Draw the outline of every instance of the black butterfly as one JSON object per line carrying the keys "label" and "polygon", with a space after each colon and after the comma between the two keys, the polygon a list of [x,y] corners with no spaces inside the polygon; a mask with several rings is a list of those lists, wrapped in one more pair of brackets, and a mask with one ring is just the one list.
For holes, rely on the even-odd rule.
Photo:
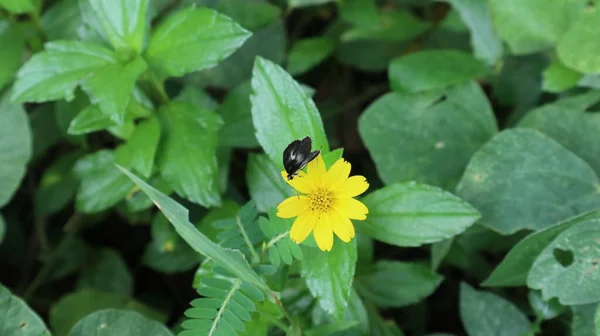
{"label": "black butterfly", "polygon": [[283,162],[285,170],[288,174],[287,176],[288,180],[292,180],[298,173],[302,169],[311,161],[319,155],[320,151],[318,150],[311,152],[312,141],[310,137],[307,136],[301,140],[294,140],[287,146],[283,153]]}

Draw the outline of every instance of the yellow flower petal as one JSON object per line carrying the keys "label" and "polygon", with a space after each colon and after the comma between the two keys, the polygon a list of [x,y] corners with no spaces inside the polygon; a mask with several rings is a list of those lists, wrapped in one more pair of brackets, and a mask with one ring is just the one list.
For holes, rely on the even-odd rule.
{"label": "yellow flower petal", "polygon": [[307,164],[307,175],[309,175],[315,185],[320,185],[321,181],[322,181],[326,174],[326,167],[323,159],[320,153],[317,157]]}
{"label": "yellow flower petal", "polygon": [[334,209],[330,214],[330,219],[332,226],[333,231],[341,240],[345,242],[349,242],[353,237],[354,239],[355,233],[354,228],[352,223],[347,217],[343,217]]}
{"label": "yellow flower petal", "polygon": [[369,212],[367,207],[361,202],[355,199],[351,198],[342,198],[337,200],[336,201],[336,208],[339,212],[341,216],[350,218],[351,219],[362,220],[366,219],[366,216]]}
{"label": "yellow flower petal", "polygon": [[292,226],[290,233],[290,239],[296,243],[299,244],[305,240],[311,232],[315,226],[318,213],[309,211],[297,217]]}
{"label": "yellow flower petal", "polygon": [[329,190],[335,190],[340,186],[347,180],[350,173],[351,167],[350,162],[345,161],[342,157],[335,162],[327,172],[326,178],[327,180]]}
{"label": "yellow flower petal", "polygon": [[322,214],[318,218],[315,226],[313,231],[313,235],[318,247],[323,251],[331,251],[333,244],[333,233],[332,229],[331,224],[328,217]]}
{"label": "yellow flower petal", "polygon": [[364,176],[356,175],[357,176],[352,176],[347,179],[335,192],[340,194],[346,197],[354,197],[359,195],[363,193],[368,189],[369,185]]}
{"label": "yellow flower petal", "polygon": [[306,196],[291,196],[285,200],[277,206],[277,216],[281,218],[290,218],[295,217],[301,215],[307,211],[310,205],[310,199]]}
{"label": "yellow flower petal", "polygon": [[302,171],[299,172],[297,176],[295,176],[292,180],[288,180],[286,171],[281,172],[282,177],[286,183],[301,193],[308,194],[314,189],[313,184],[310,177],[309,177]]}

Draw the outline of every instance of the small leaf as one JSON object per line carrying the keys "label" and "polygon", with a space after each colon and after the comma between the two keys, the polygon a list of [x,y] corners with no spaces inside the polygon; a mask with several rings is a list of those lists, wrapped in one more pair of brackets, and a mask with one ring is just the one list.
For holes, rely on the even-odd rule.
{"label": "small leaf", "polygon": [[173,335],[165,325],[149,319],[135,312],[112,309],[107,309],[94,312],[86,316],[78,322],[68,334],[70,336],[84,336],[97,334],[99,329],[104,333],[108,335],[112,335],[121,333],[130,336],[144,336],[148,335],[161,336],[171,336]]}
{"label": "small leaf", "polygon": [[360,25],[343,33],[341,37],[342,41],[364,40],[377,41],[403,42],[408,41],[424,33],[430,26],[429,22],[423,21],[407,10],[397,10],[393,11],[384,11],[379,14],[379,18],[370,25]]}
{"label": "small leaf", "polygon": [[490,335],[505,336],[526,335],[530,328],[530,323],[526,316],[516,307],[509,301],[499,296],[488,292],[475,290],[467,284],[463,282],[460,286],[460,316],[464,326],[469,336],[488,336]]}
{"label": "small leaf", "polygon": [[487,65],[476,59],[469,54],[460,51],[450,50],[438,50],[436,51],[423,51],[409,54],[393,60],[389,66],[388,75],[391,87],[396,91],[421,92],[431,90],[446,88],[453,85],[465,83],[477,78],[484,76],[488,71]]}
{"label": "small leaf", "polygon": [[0,22],[0,45],[2,45],[3,50],[0,54],[0,90],[13,79],[13,77],[21,65],[25,46],[25,27],[20,25],[11,23],[2,19]]}
{"label": "small leaf", "polygon": [[0,284],[0,335],[7,336],[51,336],[50,332],[46,327],[42,319],[22,299],[14,295],[6,288]]}
{"label": "small leaf", "polygon": [[252,148],[259,147],[253,128],[250,99],[251,87],[249,81],[244,83],[231,90],[217,109],[216,112],[224,121],[224,125],[219,132],[219,145],[228,146],[244,148]]}
{"label": "small leaf", "polygon": [[26,112],[20,104],[11,103],[9,93],[0,96],[0,200],[0,207],[4,206],[10,200],[20,184],[26,172],[26,165],[32,157],[32,136]]}
{"label": "small leaf", "polygon": [[317,65],[330,56],[334,49],[334,42],[330,39],[326,37],[317,37],[297,41],[292,47],[288,55],[287,70],[291,75],[300,75]]}
{"label": "small leaf", "polygon": [[342,319],[347,308],[354,275],[356,266],[357,253],[355,239],[348,243],[344,243],[338,240],[330,252],[324,252],[315,247],[303,247],[303,251],[304,257],[301,264],[302,274],[313,297],[317,298],[321,308],[331,315],[338,321]]}
{"label": "small leaf", "polygon": [[159,71],[166,76],[173,76],[178,77],[190,72],[205,69],[215,65],[239,48],[248,38],[252,34],[228,17],[208,8],[188,8],[168,17],[154,29],[146,50],[145,55],[151,67]]}
{"label": "small leaf", "polygon": [[101,291],[120,294],[127,297],[133,295],[133,279],[131,274],[128,269],[127,265],[116,250],[108,248],[101,248],[91,253],[87,256],[85,264],[77,282],[78,289],[89,288],[96,289]]}
{"label": "small leaf", "polygon": [[504,130],[494,137],[473,156],[457,189],[457,195],[469,202],[482,213],[481,224],[505,235],[524,229],[542,229],[600,206],[600,181],[590,166],[581,159],[557,143],[537,131],[522,129]]}
{"label": "small leaf", "polygon": [[341,19],[354,26],[360,26],[370,28],[380,24],[379,20],[380,20],[378,8],[375,0],[345,0],[337,3],[339,16]]}
{"label": "small leaf", "polygon": [[293,191],[285,181],[281,177],[280,171],[275,164],[264,154],[256,154],[250,153],[248,160],[246,178],[250,195],[256,204],[257,209],[262,212],[266,212],[280,203],[286,198],[294,195]]}
{"label": "small leaf", "polygon": [[[490,0],[490,6],[491,14],[495,28],[501,38],[506,41],[513,54],[520,55],[533,53],[553,47],[582,12],[584,7],[584,1],[559,0],[552,1],[540,0]],[[580,46],[576,46],[578,51]]]}
{"label": "small leaf", "polygon": [[241,279],[254,285],[267,293],[269,289],[262,279],[252,269],[241,253],[237,251],[222,248],[213,242],[201,233],[189,222],[188,215],[188,210],[179,204],[150,186],[146,183],[122,167],[118,168],[133,181],[141,189],[148,195],[173,225],[178,234],[195,250],[205,256],[214,260],[220,266],[234,274]]}
{"label": "small leaf", "polygon": [[402,307],[417,303],[434,292],[442,281],[443,277],[435,273],[425,266],[414,263],[381,260],[374,264],[373,269],[366,274],[360,274],[357,278],[355,286],[359,294],[368,301],[372,302],[378,306],[383,308],[396,307]]}
{"label": "small leaf", "polygon": [[596,6],[586,9],[576,22],[572,25],[559,42],[557,49],[560,60],[568,67],[576,71],[584,73],[596,73],[600,72],[600,47],[595,43],[589,43],[597,37],[600,26],[600,10]]}
{"label": "small leaf", "polygon": [[582,77],[582,74],[568,67],[557,59],[556,59],[544,70],[543,77],[543,82],[542,86],[544,91],[555,93],[561,92],[572,88],[576,86]]}
{"label": "small leaf", "polygon": [[296,81],[279,66],[265,59],[258,57],[255,62],[252,79],[253,94],[251,98],[252,106],[252,116],[257,138],[264,150],[279,169],[283,168],[281,154],[287,145],[294,140],[308,136],[312,137],[312,145],[314,149],[319,149],[325,153],[329,151],[329,147],[319,112],[314,103],[302,90]]}
{"label": "small leaf", "polygon": [[479,217],[479,213],[468,204],[450,193],[434,187],[412,183],[393,184],[368,194],[363,200],[369,210],[366,221],[357,224],[357,229],[378,240],[397,246],[418,246],[443,240],[461,233],[475,222]]}
{"label": "small leaf", "polygon": [[160,125],[157,118],[153,117],[143,121],[136,126],[135,130],[125,145],[116,154],[116,160],[123,166],[133,169],[146,178],[150,177],[154,164],[154,160],[160,137]]}
{"label": "small leaf", "polygon": [[214,112],[197,108],[187,102],[172,102],[159,110],[159,115],[165,137],[162,143],[158,159],[161,175],[175,191],[179,195],[193,202],[207,207],[220,205],[221,200],[216,152],[217,146],[217,133],[222,123],[220,119]]}

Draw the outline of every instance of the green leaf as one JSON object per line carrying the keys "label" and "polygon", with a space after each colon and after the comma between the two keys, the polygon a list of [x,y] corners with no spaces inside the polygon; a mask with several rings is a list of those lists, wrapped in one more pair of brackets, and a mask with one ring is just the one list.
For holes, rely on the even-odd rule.
{"label": "green leaf", "polygon": [[302,274],[312,295],[317,299],[322,309],[331,315],[338,321],[342,319],[347,308],[354,275],[356,266],[357,252],[355,239],[348,243],[342,242],[336,239],[333,247],[330,252],[324,252],[315,247],[309,247],[303,246],[303,259],[301,264]]}
{"label": "green leaf", "polygon": [[23,177],[26,171],[26,165],[31,158],[32,154],[32,136],[26,112],[20,104],[15,104],[10,102],[9,92],[0,97],[0,207],[4,206],[10,200],[20,184]]}
{"label": "green leaf", "polygon": [[[574,225],[562,232],[549,244],[543,249],[533,264],[527,278],[528,287],[542,290],[543,298],[547,300],[553,297],[557,297],[561,304],[570,305],[588,304],[600,301],[600,276],[597,271],[600,258],[600,251],[597,247],[600,240],[599,221],[595,220],[588,220]],[[573,286],[575,280],[577,285]]]}
{"label": "green leaf", "polygon": [[509,252],[501,263],[496,267],[483,284],[485,286],[522,286],[526,284],[527,275],[534,262],[543,250],[548,245],[561,233],[574,225],[588,220],[595,221],[600,218],[600,212],[593,212],[563,222],[538,231],[531,234],[517,243]]}
{"label": "green leaf", "polygon": [[72,200],[75,195],[76,190],[78,186],[78,182],[72,169],[76,162],[81,156],[81,152],[73,152],[65,154],[60,157],[45,170],[35,194],[35,199],[36,211],[43,215],[47,215],[55,213],[63,208]]}
{"label": "green leaf", "polygon": [[372,302],[378,306],[383,308],[396,307],[402,307],[417,303],[434,292],[442,281],[443,277],[435,273],[429,268],[421,264],[384,260],[379,260],[367,274],[361,274],[356,278],[355,287],[359,294],[366,300]]}
{"label": "green leaf", "polygon": [[503,55],[503,48],[502,43],[498,37],[492,25],[492,18],[490,14],[489,2],[485,0],[445,0],[449,3],[457,10],[463,22],[468,26],[471,33],[471,43],[476,57],[490,65],[494,65]]}
{"label": "green leaf", "polygon": [[381,72],[386,70],[391,61],[397,58],[399,54],[405,51],[406,47],[406,43],[395,41],[357,40],[351,41],[342,41],[337,50],[336,56],[340,63],[356,68],[363,71],[372,72]]}
{"label": "green leaf", "polygon": [[381,12],[375,24],[369,25],[361,25],[349,30],[342,34],[341,41],[366,40],[399,42],[408,41],[424,33],[431,25],[427,22],[421,20],[410,12],[405,10],[397,10],[395,11],[387,11]]}
{"label": "green leaf", "polygon": [[[140,190],[136,188],[136,190],[129,194],[126,198],[126,207],[127,211],[132,212],[137,212],[145,210],[151,207],[153,203],[147,195]],[[159,175],[151,177],[147,182],[156,189],[165,194],[168,195],[172,194],[173,191],[166,181]]]}
{"label": "green leaf", "polygon": [[142,49],[142,45],[144,41],[147,21],[146,18],[146,13],[148,5],[148,0],[122,0],[116,1],[84,0],[88,2],[96,19],[102,27],[106,38],[117,51],[127,51],[132,50],[139,54]]}
{"label": "green leaf", "polygon": [[4,20],[0,20],[0,45],[2,45],[3,51],[0,55],[0,90],[13,79],[13,77],[21,65],[23,57],[25,44],[25,27],[17,24],[14,24]]}
{"label": "green leaf", "polygon": [[212,259],[220,266],[244,280],[268,293],[269,289],[260,277],[252,270],[241,252],[222,248],[214,243],[201,233],[189,222],[188,215],[188,210],[165,195],[161,193],[122,167],[118,168],[133,181],[141,189],[148,195],[173,225],[180,236],[195,250],[205,256]]}
{"label": "green leaf", "polygon": [[133,279],[126,264],[117,251],[109,248],[102,248],[92,252],[87,256],[85,264],[77,282],[77,289],[89,288],[107,292],[120,294],[124,296],[131,296],[133,293]]}
{"label": "green leaf", "polygon": [[557,143],[537,131],[522,129],[504,130],[494,137],[473,156],[457,189],[457,195],[469,202],[483,214],[480,224],[506,235],[525,229],[539,230],[564,220],[600,206],[600,181],[590,166],[581,159]]}
{"label": "green leaf", "polygon": [[[414,181],[443,187],[452,190],[461,177],[472,155],[497,132],[495,117],[484,93],[475,82],[453,87],[444,92],[416,94],[404,93],[388,93],[369,106],[359,119],[359,131],[383,181],[387,184],[397,182]],[[390,137],[411,146],[398,146],[398,142],[388,141]]]}
{"label": "green leaf", "polygon": [[571,336],[597,336],[594,324],[594,315],[597,310],[598,304],[594,303],[595,304],[581,305],[571,306],[572,311],[573,315],[571,323]]}
{"label": "green leaf", "polygon": [[108,309],[95,312],[86,316],[75,325],[68,335],[71,336],[84,336],[97,334],[99,329],[106,335],[125,334],[129,336],[144,336],[148,335],[159,336],[171,336],[173,335],[165,325],[149,319],[135,312],[112,309]]}
{"label": "green leaf", "polygon": [[406,55],[393,60],[389,66],[388,75],[391,87],[396,91],[420,92],[425,91],[446,88],[453,85],[465,83],[477,78],[484,76],[488,71],[488,66],[472,56],[464,52],[453,50],[438,50],[434,51],[423,51]]}
{"label": "green leaf", "polygon": [[375,0],[346,0],[337,2],[339,17],[346,22],[355,26],[360,26],[368,28],[381,24],[380,21],[380,16]]}
{"label": "green leaf", "polygon": [[223,127],[219,130],[219,144],[225,146],[248,148],[260,147],[253,131],[253,129],[250,98],[251,90],[250,82],[245,82],[228,93],[221,105],[217,108],[216,113],[223,119],[224,123]]}
{"label": "green leaf", "polygon": [[190,72],[197,71],[214,66],[241,46],[251,34],[228,17],[208,8],[188,8],[168,17],[154,29],[146,50],[145,55],[151,67],[168,77],[173,76],[178,77]]}
{"label": "green leaf", "polygon": [[595,314],[594,321],[596,333],[597,335],[600,334],[600,309],[597,309]]}
{"label": "green leaf", "polygon": [[[342,333],[342,335],[349,336],[355,334],[357,329],[363,335],[367,335],[369,331],[370,325],[367,311],[365,305],[360,297],[357,293],[354,287],[351,290],[348,305],[344,317],[344,321],[356,321],[360,323],[354,328],[346,333]],[[358,254],[360,255],[361,252],[359,247]]]}
{"label": "green leaf", "polygon": [[530,328],[530,323],[526,316],[516,307],[509,301],[501,297],[491,293],[483,291],[477,291],[463,281],[460,286],[460,316],[463,324],[469,336],[487,336],[491,335],[504,336],[526,335]]}
{"label": "green leaf", "polygon": [[201,258],[199,254],[189,246],[184,239],[178,235],[165,216],[159,213],[152,220],[151,234],[152,238],[146,247],[142,259],[143,264],[156,271],[168,274],[183,272],[192,268],[200,262]]}
{"label": "green leaf", "polygon": [[412,183],[393,184],[368,194],[363,200],[369,211],[367,218],[363,223],[357,224],[359,230],[378,240],[397,246],[418,246],[443,240],[461,233],[475,222],[479,217],[479,213],[467,203],[448,192],[438,188]]}
{"label": "green leaf", "polygon": [[360,323],[357,321],[339,321],[316,327],[314,327],[304,331],[305,336],[319,336],[334,335],[341,332],[351,329]]}
{"label": "green leaf", "polygon": [[432,244],[431,249],[431,269],[436,272],[437,270],[444,259],[448,254],[454,241],[453,237],[445,240]]}
{"label": "green leaf", "polygon": [[374,306],[368,304],[367,309],[369,319],[370,329],[370,333],[367,335],[378,336],[404,336],[404,334],[393,319],[389,320],[384,320],[380,315]]}
{"label": "green leaf", "polygon": [[198,108],[186,102],[172,102],[159,109],[159,115],[165,137],[162,143],[158,159],[161,175],[175,191],[179,195],[193,202],[207,207],[212,206],[218,206],[221,202],[217,161],[216,155],[217,145],[217,133],[222,123],[221,119],[214,112]]}
{"label": "green leaf", "polygon": [[9,12],[15,14],[22,14],[35,12],[39,11],[41,1],[31,0],[0,0],[0,8],[4,8]]}
{"label": "green leaf", "polygon": [[40,20],[40,24],[49,41],[56,40],[76,40],[79,36],[77,30],[84,24],[78,3],[78,0],[63,0],[53,3],[47,10],[46,8]]}
{"label": "green leaf", "polygon": [[589,43],[595,40],[600,29],[600,10],[595,6],[586,9],[579,19],[569,28],[560,41],[557,48],[558,55],[561,61],[568,67],[583,73],[596,73],[600,72],[600,47],[595,43]]}
{"label": "green leaf", "polygon": [[276,216],[276,210],[274,207],[269,210],[269,219],[262,217],[259,218],[258,223],[261,230],[268,239],[262,249],[268,251],[270,260],[272,265],[279,267],[281,261],[288,265],[292,264],[293,260],[303,260],[303,255],[302,250],[299,245],[293,242],[289,237],[289,231],[293,222],[293,219],[283,219]]}
{"label": "green leaf", "polygon": [[[595,171],[598,176],[600,173],[600,143],[597,142],[594,135],[600,132],[600,116],[596,113],[586,113],[583,106],[572,106],[560,99],[557,103],[542,106],[531,111],[519,122],[518,127],[522,127],[534,129],[539,131],[550,137],[566,148],[586,161]],[[588,95],[574,96],[572,99],[579,97],[583,99],[592,98],[588,105],[592,105],[600,99],[600,92],[592,92]]]}
{"label": "green leaf", "polygon": [[558,316],[563,312],[564,312],[566,307],[560,304],[556,298],[553,298],[549,300],[544,300],[540,291],[533,291],[533,290],[528,293],[528,298],[530,305],[533,309],[537,317],[544,320],[549,320],[554,318]]}
{"label": "green leaf", "polygon": [[299,75],[304,73],[320,63],[332,54],[335,46],[333,41],[326,37],[317,37],[315,38],[308,38],[297,41],[292,47],[288,55],[287,68],[288,73],[292,75]]}
{"label": "green leaf", "polygon": [[81,180],[81,184],[77,192],[75,208],[84,213],[96,213],[108,209],[122,200],[133,190],[134,184],[117,170],[114,165],[115,161],[115,152],[108,150],[103,150],[89,154],[78,160],[75,166],[74,171]]}
{"label": "green leaf", "polygon": [[570,89],[576,86],[582,77],[582,74],[564,65],[559,59],[555,59],[543,72],[543,82],[542,86],[543,90],[548,92],[557,93]]}
{"label": "green leaf", "polygon": [[[70,100],[74,98],[74,91],[77,86],[97,74],[102,74],[104,68],[110,64],[115,65],[117,62],[114,52],[98,45],[75,41],[58,41],[45,43],[45,50],[34,55],[19,71],[13,89],[12,100],[20,102],[41,102],[62,99]],[[117,83],[110,83],[111,87]]]}
{"label": "green leaf", "polygon": [[250,153],[248,160],[246,178],[250,195],[256,204],[257,209],[262,212],[266,212],[280,203],[286,198],[294,195],[293,189],[281,178],[280,169],[264,154],[256,154]]}
{"label": "green leaf", "polygon": [[302,90],[289,74],[279,66],[263,58],[257,57],[254,67],[252,78],[253,95],[251,96],[252,108],[252,116],[257,138],[264,150],[278,168],[283,168],[281,154],[287,145],[294,140],[308,136],[312,138],[313,148],[318,149],[325,153],[330,151],[319,112],[315,104]]}
{"label": "green leaf", "polygon": [[535,53],[553,47],[582,12],[584,7],[585,1],[557,0],[553,1],[539,0],[490,0],[490,8],[494,26],[499,35],[508,45],[512,53],[516,55]]}
{"label": "green leaf", "polygon": [[7,336],[51,336],[50,332],[46,327],[42,319],[20,298],[14,295],[6,288],[0,284],[0,335]]}
{"label": "green leaf", "polygon": [[55,119],[55,114],[53,113],[51,104],[45,104],[39,106],[29,113],[30,124],[33,137],[33,147],[32,162],[35,162],[44,156],[48,150],[56,145],[62,138],[61,130],[59,129]]}
{"label": "green leaf", "polygon": [[281,14],[281,10],[278,6],[271,4],[266,1],[227,0],[220,0],[215,5],[214,9],[223,14],[229,17],[243,27],[254,32],[272,23],[278,19]]}
{"label": "green leaf", "polygon": [[154,164],[154,160],[160,137],[160,125],[156,117],[152,117],[143,121],[136,126],[135,130],[125,145],[116,154],[116,158],[119,163],[125,167],[132,168],[146,178],[150,177]]}
{"label": "green leaf", "polygon": [[217,235],[218,244],[224,248],[239,250],[244,253],[247,258],[254,264],[259,262],[259,257],[256,251],[256,245],[265,238],[258,225],[257,216],[258,218],[258,212],[254,204],[250,201],[243,206],[233,218],[221,219],[212,223],[213,226],[221,231]]}
{"label": "green leaf", "polygon": [[314,6],[323,4],[336,1],[337,0],[287,0],[288,5],[290,8],[294,8],[310,6]]}

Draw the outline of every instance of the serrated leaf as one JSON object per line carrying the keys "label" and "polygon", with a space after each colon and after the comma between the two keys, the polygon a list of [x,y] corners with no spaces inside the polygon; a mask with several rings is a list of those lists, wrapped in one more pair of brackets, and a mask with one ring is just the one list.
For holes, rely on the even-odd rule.
{"label": "serrated leaf", "polygon": [[252,78],[253,95],[251,96],[252,108],[252,116],[257,138],[264,150],[278,168],[283,168],[281,154],[287,145],[294,140],[308,136],[312,137],[312,145],[314,149],[319,149],[324,153],[329,152],[329,147],[319,112],[314,103],[302,90],[296,81],[279,66],[258,56],[255,62]]}
{"label": "serrated leaf", "polygon": [[195,250],[205,256],[214,260],[217,264],[231,272],[240,278],[256,286],[267,293],[270,290],[260,277],[252,270],[243,256],[239,251],[224,249],[214,243],[201,233],[189,222],[188,215],[188,210],[165,195],[161,193],[122,167],[118,168],[133,181],[141,189],[149,196],[173,225],[180,236]]}
{"label": "serrated leaf", "polygon": [[94,312],[81,319],[71,330],[68,335],[71,336],[84,336],[96,334],[99,328],[105,333],[110,335],[113,334],[124,333],[130,336],[143,336],[147,335],[164,336],[171,336],[173,335],[166,326],[161,323],[152,320],[135,312],[112,309],[107,309]]}
{"label": "serrated leaf", "polygon": [[281,177],[280,171],[274,163],[264,154],[255,154],[251,153],[249,156],[246,174],[246,178],[250,195],[256,204],[257,209],[262,212],[266,212],[273,207],[274,207],[288,197],[294,195],[293,191]]}
{"label": "serrated leaf", "polygon": [[600,47],[595,43],[589,43],[595,39],[600,28],[600,10],[595,6],[586,9],[578,19],[567,31],[561,39],[557,48],[558,55],[561,61],[568,67],[583,73],[596,73],[600,72]]}
{"label": "serrated leaf", "polygon": [[502,57],[503,51],[503,46],[492,25],[492,18],[490,13],[489,2],[486,0],[445,0],[449,3],[457,10],[463,22],[468,26],[471,33],[471,44],[473,47],[475,56],[479,59],[485,61],[488,65],[493,65]]}
{"label": "serrated leaf", "polygon": [[117,293],[129,298],[133,293],[133,279],[131,274],[128,269],[127,265],[116,250],[108,248],[102,248],[89,253],[86,257],[86,262],[79,276],[77,283],[77,289],[89,288],[111,293]]}
{"label": "serrated leaf", "polygon": [[[411,94],[407,93],[388,93],[369,106],[359,119],[359,132],[376,165],[379,175],[386,184],[397,182],[414,181],[443,187],[451,191],[461,177],[470,158],[478,149],[497,132],[496,122],[490,105],[483,91],[473,82],[436,93]],[[410,146],[400,146],[395,142],[386,141],[392,137],[403,143],[410,143]]]}
{"label": "serrated leaf", "polygon": [[487,292],[475,290],[467,284],[463,282],[460,286],[460,315],[464,326],[469,336],[487,336],[492,335],[505,336],[526,335],[530,328],[530,323],[526,316],[516,307],[509,301],[497,295]]}
{"label": "serrated leaf", "polygon": [[334,49],[334,41],[326,37],[317,37],[315,38],[309,38],[297,41],[292,47],[289,53],[287,63],[287,71],[292,75],[299,75],[307,71],[317,65],[330,56]]}
{"label": "serrated leaf", "polygon": [[547,227],[600,206],[600,181],[590,166],[581,159],[551,139],[536,131],[523,129],[504,130],[494,137],[475,154],[468,165],[464,175],[457,187],[457,195],[469,202],[481,212],[480,224],[506,235],[525,229],[539,230]]}
{"label": "serrated leaf", "polygon": [[253,130],[250,96],[251,92],[251,87],[249,81],[244,83],[231,90],[217,109],[216,113],[223,119],[224,123],[223,127],[219,130],[219,144],[227,146],[246,148],[251,148],[260,147]]}
{"label": "serrated leaf", "polygon": [[166,76],[181,76],[189,72],[196,71],[211,67],[217,64],[236,50],[246,41],[251,34],[228,17],[208,8],[188,8],[168,17],[155,28],[153,32],[145,52],[145,56],[152,68],[156,69]]}
{"label": "serrated leaf", "polygon": [[20,184],[23,177],[26,171],[26,165],[31,158],[32,154],[32,136],[28,120],[27,115],[22,105],[10,102],[10,97],[8,92],[0,97],[0,207],[4,206],[10,200]]}
{"label": "serrated leaf", "polygon": [[117,63],[114,52],[98,45],[75,41],[46,42],[44,51],[35,54],[19,71],[13,89],[12,100],[20,102],[39,102],[62,99],[70,100],[74,98],[74,89],[82,82],[94,74],[101,73],[103,68],[110,64]]}
{"label": "serrated leaf", "polygon": [[583,76],[582,74],[564,65],[559,59],[555,59],[543,72],[543,81],[542,86],[544,91],[555,93],[561,92],[575,87]]}
{"label": "serrated leaf", "polygon": [[116,160],[123,166],[133,169],[146,178],[150,177],[154,164],[154,160],[160,137],[160,125],[156,117],[152,117],[143,121],[136,126],[135,130],[125,145],[116,154]]}
{"label": "serrated leaf", "polygon": [[117,1],[89,0],[84,0],[88,2],[93,14],[96,16],[96,19],[103,28],[104,34],[116,51],[127,51],[132,50],[137,53],[141,52],[144,40],[147,21],[146,15],[148,4],[148,0],[121,0]]}
{"label": "serrated leaf", "polygon": [[454,85],[466,83],[474,79],[484,76],[488,71],[488,66],[469,54],[464,52],[453,50],[436,50],[432,51],[423,51],[409,54],[393,60],[389,66],[388,75],[391,87],[396,91],[421,92],[431,90],[446,88]]}
{"label": "serrated leaf", "polygon": [[357,229],[378,240],[397,246],[418,246],[443,240],[461,233],[475,222],[479,217],[479,213],[467,203],[447,191],[434,187],[412,183],[393,184],[368,194],[362,201],[370,210],[365,221],[357,224]]}
{"label": "serrated leaf", "polygon": [[[533,264],[526,279],[528,287],[542,290],[543,298],[547,300],[556,296],[562,305],[576,305],[592,303],[600,301],[600,276],[598,270],[600,263],[600,251],[598,247],[600,240],[599,223],[594,220],[588,220],[574,225],[562,232],[549,244],[543,249]],[[577,286],[572,285],[577,282]]]}
{"label": "serrated leaf", "polygon": [[158,157],[158,162],[161,174],[177,194],[193,202],[207,207],[212,206],[218,206],[221,202],[217,161],[216,157],[217,141],[217,133],[222,123],[220,119],[214,112],[203,109],[199,109],[186,102],[173,102],[160,108],[159,113],[164,138]]}
{"label": "serrated leaf", "polygon": [[388,307],[404,307],[418,302],[433,293],[442,281],[443,277],[433,272],[430,268],[419,264],[394,261],[379,260],[368,273],[359,275],[354,285],[358,293],[366,300],[384,308]]}
{"label": "serrated leaf", "polygon": [[490,8],[494,26],[499,35],[508,45],[512,53],[516,55],[528,54],[551,48],[557,43],[564,33],[583,11],[585,1],[558,0],[554,1],[536,0],[490,0]]}
{"label": "serrated leaf", "polygon": [[46,327],[42,319],[29,307],[25,301],[18,297],[13,295],[9,290],[0,284],[0,335],[7,336],[51,336],[50,332]]}
{"label": "serrated leaf", "polygon": [[302,276],[306,281],[308,287],[313,296],[317,299],[322,309],[331,315],[334,319],[338,321],[342,319],[347,308],[355,270],[357,257],[356,240],[352,240],[351,242],[345,243],[338,241],[330,252],[324,252],[315,247],[307,247],[303,246],[303,259],[301,265],[301,272]]}
{"label": "serrated leaf", "polygon": [[2,45],[3,51],[0,55],[0,90],[13,79],[13,77],[19,68],[21,64],[23,56],[25,44],[25,37],[26,27],[18,24],[11,23],[6,20],[0,20],[0,45]]}

